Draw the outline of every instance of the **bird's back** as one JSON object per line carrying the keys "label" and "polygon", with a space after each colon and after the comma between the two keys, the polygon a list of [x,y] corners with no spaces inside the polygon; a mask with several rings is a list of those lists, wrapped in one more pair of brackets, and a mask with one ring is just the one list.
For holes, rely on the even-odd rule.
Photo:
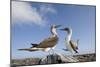
{"label": "bird's back", "polygon": [[46,39],[41,42],[40,43],[37,47],[38,48],[43,48],[54,47],[57,43],[58,41],[58,37],[56,35],[55,37],[51,37]]}
{"label": "bird's back", "polygon": [[77,47],[75,42],[71,41],[69,42],[74,52],[75,50],[75,53],[78,53],[77,49],[79,48]]}

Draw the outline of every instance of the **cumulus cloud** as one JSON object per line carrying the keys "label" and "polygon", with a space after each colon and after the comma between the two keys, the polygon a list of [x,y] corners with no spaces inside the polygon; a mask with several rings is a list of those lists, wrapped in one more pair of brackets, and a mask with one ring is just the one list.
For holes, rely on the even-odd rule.
{"label": "cumulus cloud", "polygon": [[50,12],[51,13],[55,13],[55,10],[52,8],[48,6],[49,7],[45,6],[40,6],[40,11],[38,11],[36,7],[33,7],[29,4],[31,3],[25,2],[12,1],[12,23],[13,23],[17,24],[15,23],[20,24],[24,24],[22,23],[27,24],[34,24],[32,23],[39,25],[45,25],[47,22],[48,21],[44,18],[45,14]]}
{"label": "cumulus cloud", "polygon": [[51,6],[53,5],[48,4],[44,4],[40,6],[40,11],[42,15],[43,12],[44,15],[48,13],[52,13],[56,14],[57,13],[55,9],[53,9],[55,8]]}

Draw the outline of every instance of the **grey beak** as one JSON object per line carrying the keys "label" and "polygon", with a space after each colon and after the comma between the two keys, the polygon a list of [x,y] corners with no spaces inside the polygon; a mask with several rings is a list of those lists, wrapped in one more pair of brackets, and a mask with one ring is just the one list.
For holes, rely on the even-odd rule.
{"label": "grey beak", "polygon": [[59,29],[62,31],[66,31],[66,29]]}
{"label": "grey beak", "polygon": [[59,30],[65,31],[69,31],[69,28],[64,28],[62,29]]}
{"label": "grey beak", "polygon": [[56,25],[55,28],[58,28],[62,26],[63,25]]}

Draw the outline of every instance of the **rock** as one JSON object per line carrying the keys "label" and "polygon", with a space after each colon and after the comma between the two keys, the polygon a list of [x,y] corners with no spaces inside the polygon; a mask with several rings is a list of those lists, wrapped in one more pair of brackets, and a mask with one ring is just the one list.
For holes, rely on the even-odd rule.
{"label": "rock", "polygon": [[63,63],[74,62],[78,62],[78,60],[72,57],[67,56],[65,57],[64,55],[60,54],[53,54],[55,55],[51,54],[53,55],[49,55],[42,58],[39,62],[39,64],[54,64]]}
{"label": "rock", "polygon": [[33,58],[35,57],[31,58],[17,59],[12,59],[11,62],[11,67],[24,66],[29,66],[43,64],[56,64],[65,63],[78,62],[89,62],[96,61],[96,54],[94,53],[90,54],[76,55],[72,57],[73,56],[68,56],[64,54],[57,53],[55,54],[51,55],[53,54],[45,56],[42,58]]}
{"label": "rock", "polygon": [[79,55],[73,56],[79,60],[79,62],[87,62],[96,61],[96,54],[94,53],[92,54],[87,54]]}

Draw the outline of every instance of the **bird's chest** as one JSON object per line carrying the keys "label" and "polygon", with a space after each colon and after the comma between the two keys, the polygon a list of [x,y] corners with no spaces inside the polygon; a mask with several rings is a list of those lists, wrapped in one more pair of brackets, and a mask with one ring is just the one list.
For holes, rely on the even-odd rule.
{"label": "bird's chest", "polygon": [[68,39],[65,39],[65,44],[70,44]]}
{"label": "bird's chest", "polygon": [[70,43],[66,38],[65,41],[65,45],[67,49],[71,49],[71,47]]}

